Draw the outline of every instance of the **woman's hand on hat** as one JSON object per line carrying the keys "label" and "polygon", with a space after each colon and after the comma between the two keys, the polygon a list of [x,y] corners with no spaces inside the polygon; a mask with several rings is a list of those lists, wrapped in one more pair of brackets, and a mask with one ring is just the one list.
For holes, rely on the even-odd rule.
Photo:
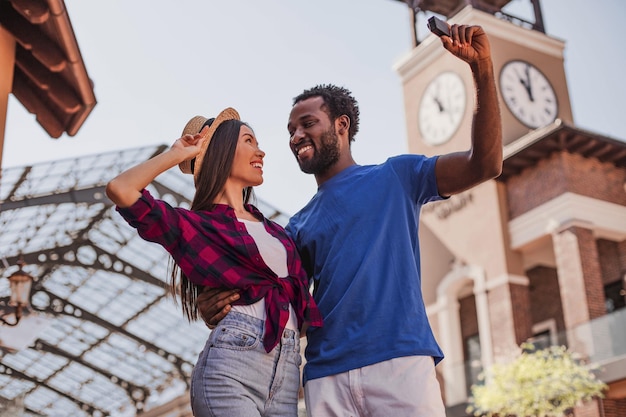
{"label": "woman's hand on hat", "polygon": [[175,151],[180,152],[183,161],[191,159],[197,156],[201,149],[203,143],[206,139],[203,134],[208,127],[205,127],[201,132],[194,135],[187,134],[176,140],[172,146],[172,150]]}

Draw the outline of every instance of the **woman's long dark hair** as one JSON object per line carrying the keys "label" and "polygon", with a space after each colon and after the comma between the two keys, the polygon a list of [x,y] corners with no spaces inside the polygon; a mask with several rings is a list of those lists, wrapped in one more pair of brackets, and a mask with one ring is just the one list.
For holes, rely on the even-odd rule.
{"label": "woman's long dark hair", "polygon": [[[222,191],[231,172],[241,127],[248,124],[238,120],[229,120],[222,123],[216,130],[207,148],[196,184],[196,191],[190,209],[196,211],[203,210],[210,211],[214,208],[216,199]],[[180,290],[183,312],[190,321],[198,318],[197,296],[203,288],[191,282],[175,263],[171,267],[171,290],[175,294]],[[242,198],[244,203],[248,203],[253,196],[252,187],[247,187],[243,192]]]}

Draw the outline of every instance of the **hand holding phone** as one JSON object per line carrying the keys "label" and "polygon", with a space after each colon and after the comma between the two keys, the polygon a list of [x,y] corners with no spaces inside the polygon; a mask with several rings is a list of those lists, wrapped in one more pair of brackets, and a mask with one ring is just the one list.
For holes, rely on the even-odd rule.
{"label": "hand holding phone", "polygon": [[450,36],[449,27],[447,23],[440,19],[435,16],[429,18],[427,23],[429,30],[438,36]]}

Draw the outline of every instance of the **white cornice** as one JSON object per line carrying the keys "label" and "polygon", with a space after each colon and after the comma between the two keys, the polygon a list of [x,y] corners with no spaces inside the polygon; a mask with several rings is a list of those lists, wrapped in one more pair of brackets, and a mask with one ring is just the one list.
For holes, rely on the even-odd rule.
{"label": "white cornice", "polygon": [[492,279],[488,279],[485,284],[485,289],[488,291],[503,285],[514,284],[514,285],[527,286],[529,285],[529,277],[512,274],[503,274]]}
{"label": "white cornice", "polygon": [[613,240],[622,240],[626,238],[626,207],[621,205],[573,193],[567,192],[510,221],[509,226],[511,248],[515,250],[522,248],[526,245],[541,238],[573,225],[579,225],[593,230],[596,236]]}
{"label": "white cornice", "polygon": [[448,53],[441,45],[441,41],[435,36],[428,36],[419,45],[397,61],[393,66],[393,68],[398,74],[403,81],[413,78],[417,74],[421,72],[435,61],[446,53]]}
{"label": "white cornice", "polygon": [[557,130],[563,123],[562,120],[557,118],[555,121],[543,127],[532,130],[527,134],[512,142],[504,146],[503,152],[503,156],[505,160],[511,156],[530,146],[535,143],[540,141]]}

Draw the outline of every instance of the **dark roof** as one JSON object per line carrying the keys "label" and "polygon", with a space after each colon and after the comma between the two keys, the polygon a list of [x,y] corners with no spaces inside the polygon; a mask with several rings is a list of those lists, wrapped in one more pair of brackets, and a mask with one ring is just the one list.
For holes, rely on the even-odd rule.
{"label": "dark roof", "polygon": [[506,146],[504,150],[503,172],[498,179],[504,181],[508,178],[519,173],[526,168],[536,165],[540,160],[548,158],[554,152],[565,152],[582,155],[586,158],[595,158],[602,162],[611,163],[618,167],[626,167],[626,142],[585,130],[563,122],[558,119],[554,123],[542,128],[536,129],[525,136]]}
{"label": "dark roof", "polygon": [[37,121],[51,137],[57,138],[66,133],[71,136],[76,134],[96,104],[92,83],[87,73],[67,11],[63,0],[0,0],[0,25],[14,36],[16,43],[15,62],[12,92],[28,111],[36,116]]}
{"label": "dark roof", "polygon": [[447,17],[451,17],[462,8],[470,3],[475,8],[484,10],[493,13],[500,10],[500,9],[508,4],[511,0],[430,0],[397,0],[410,6],[412,5],[422,11],[427,11],[439,14]]}
{"label": "dark roof", "polygon": [[[192,367],[209,333],[204,323],[187,323],[180,308],[166,292],[168,255],[160,246],[142,240],[115,210],[103,193],[106,182],[122,171],[162,151],[165,147],[152,146],[0,170],[0,312],[6,311],[10,292],[7,277],[16,271],[21,256],[25,262],[24,270],[37,279],[32,290],[32,312],[16,327],[0,326],[0,415],[3,415],[3,404],[23,397],[26,410],[34,415],[59,416],[134,416],[138,410],[157,407],[178,396],[185,395]],[[176,205],[189,206],[194,190],[192,177],[172,168],[158,177],[149,188],[154,195]],[[266,215],[284,226],[289,217],[262,201],[255,204]],[[18,336],[33,339],[20,348],[10,347],[18,342]]]}

